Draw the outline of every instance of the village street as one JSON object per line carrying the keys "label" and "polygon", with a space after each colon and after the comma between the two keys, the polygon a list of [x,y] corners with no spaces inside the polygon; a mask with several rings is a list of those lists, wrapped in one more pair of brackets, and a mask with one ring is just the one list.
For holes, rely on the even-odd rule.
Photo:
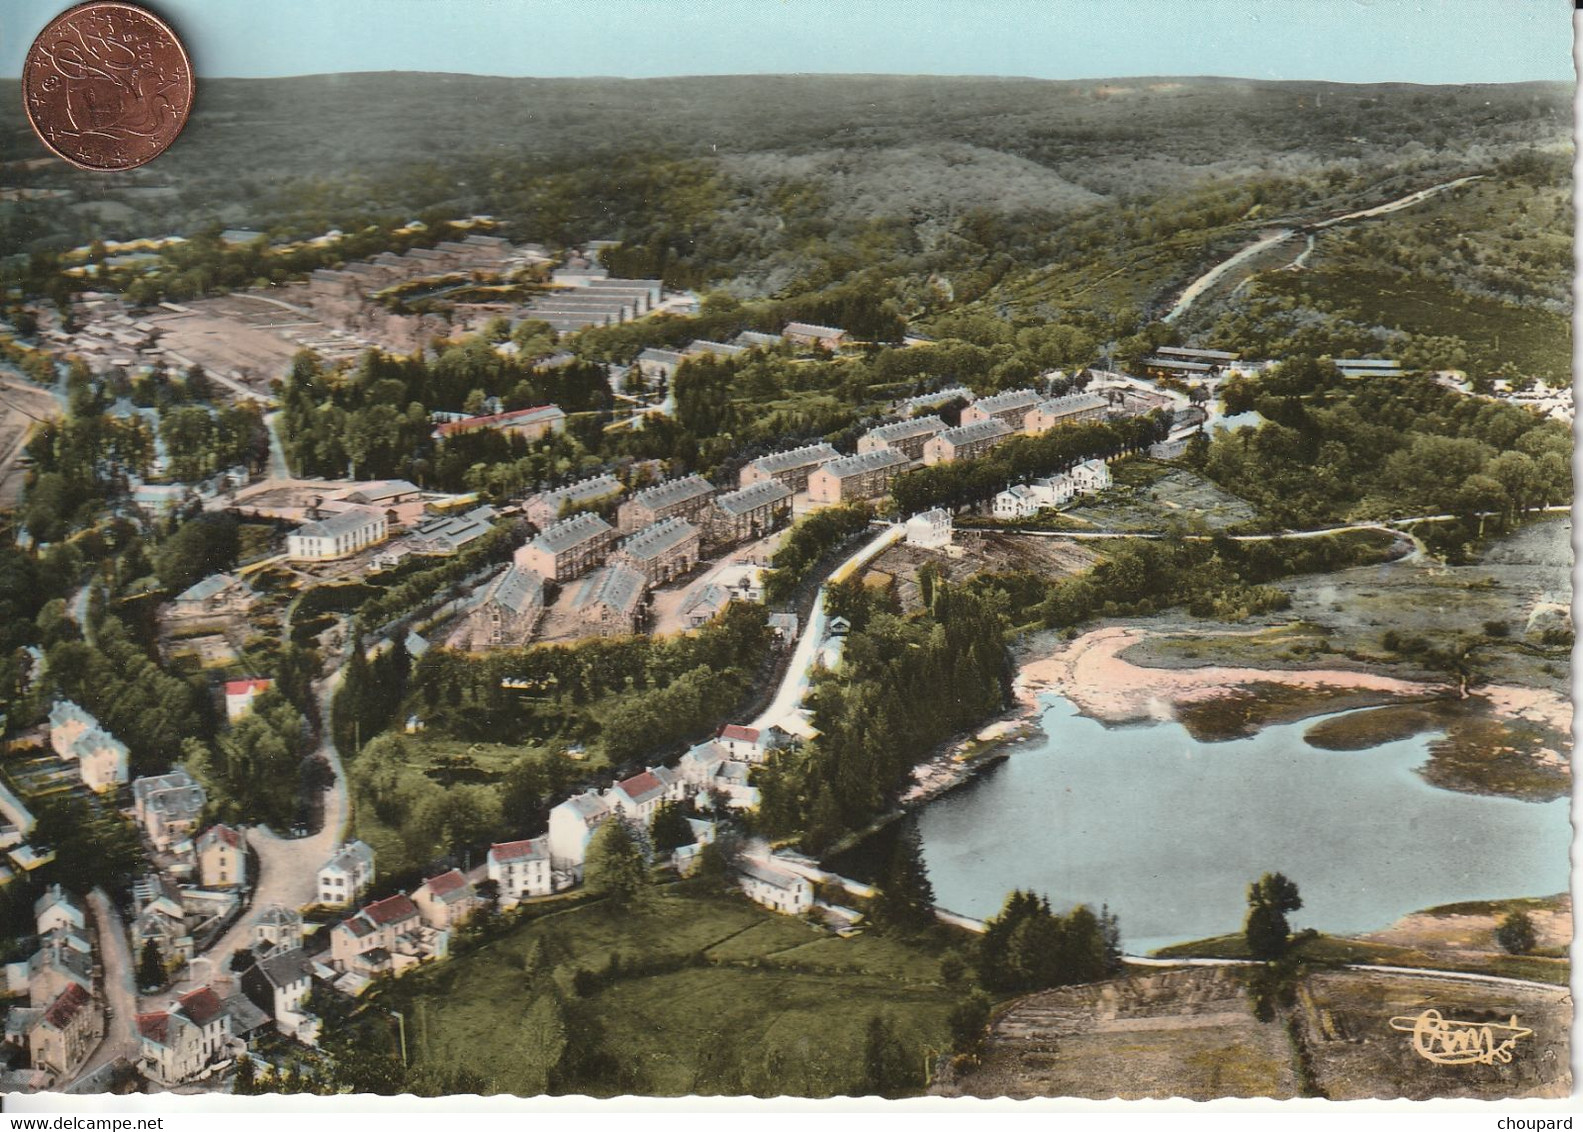
{"label": "village street", "polygon": [[[761,730],[777,724],[783,726],[801,704],[810,684],[814,667],[826,634],[825,590],[821,587],[806,622],[802,627],[793,655],[775,697],[767,708],[751,722],[750,726]],[[866,543],[832,572],[830,581],[844,581],[859,567],[902,538],[905,532],[903,525],[897,524],[888,527]]]}
{"label": "village street", "polygon": [[138,1003],[135,991],[134,967],[125,926],[118,912],[101,889],[96,888],[87,895],[88,908],[95,925],[103,971],[103,984],[107,1005],[106,1032],[99,1046],[84,1064],[76,1079],[80,1081],[118,1059],[134,1062],[137,1056],[137,1039],[135,1025]]}
{"label": "village street", "polygon": [[341,677],[339,668],[318,685],[320,716],[324,722],[317,754],[328,762],[335,776],[335,784],[325,792],[322,828],[315,834],[301,838],[283,838],[262,825],[246,829],[247,842],[256,855],[257,870],[250,904],[241,916],[204,954],[210,963],[197,963],[189,966],[183,979],[166,991],[147,998],[149,1008],[160,1008],[181,994],[204,985],[228,979],[230,958],[238,949],[252,945],[254,926],[265,911],[278,904],[293,910],[315,902],[318,869],[330,858],[346,836],[350,820],[350,806],[345,771],[329,734],[330,705]]}

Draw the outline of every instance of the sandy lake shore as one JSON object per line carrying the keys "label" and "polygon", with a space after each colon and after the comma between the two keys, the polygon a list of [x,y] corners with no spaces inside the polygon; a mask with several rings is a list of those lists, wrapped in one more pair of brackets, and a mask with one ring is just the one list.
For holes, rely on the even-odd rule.
{"label": "sandy lake shore", "polygon": [[[1113,626],[1092,631],[1023,662],[1014,681],[1014,693],[1027,714],[1038,712],[1038,695],[1052,691],[1072,701],[1084,714],[1108,724],[1173,719],[1180,706],[1231,696],[1252,685],[1280,685],[1296,688],[1374,692],[1390,696],[1417,697],[1444,695],[1450,690],[1445,684],[1411,680],[1362,671],[1334,669],[1285,670],[1208,665],[1189,668],[1139,667],[1121,655],[1128,647],[1154,636],[1168,635],[1137,627]],[[1548,690],[1496,685],[1481,687],[1474,692],[1504,718],[1539,723],[1569,735],[1573,710],[1568,699]]]}

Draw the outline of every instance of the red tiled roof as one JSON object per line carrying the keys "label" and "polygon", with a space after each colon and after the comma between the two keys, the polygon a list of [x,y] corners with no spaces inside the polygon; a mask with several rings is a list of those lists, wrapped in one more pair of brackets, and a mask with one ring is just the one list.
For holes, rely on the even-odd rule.
{"label": "red tiled roof", "polygon": [[341,926],[346,928],[355,938],[361,938],[370,934],[374,931],[374,927],[361,911],[355,915],[343,921]]}
{"label": "red tiled roof", "polygon": [[205,831],[200,840],[212,838],[222,841],[227,845],[233,848],[241,848],[241,837],[237,830],[225,824],[216,824]]}
{"label": "red tiled roof", "polygon": [[223,1006],[220,998],[212,988],[204,987],[180,997],[179,1001],[182,1012],[190,1022],[200,1027],[207,1025],[223,1012]]}
{"label": "red tiled roof", "polygon": [[239,696],[266,691],[271,687],[272,681],[268,679],[246,679],[242,680],[230,681],[223,686],[226,696]]}
{"label": "red tiled roof", "polygon": [[436,430],[442,437],[481,428],[494,428],[520,420],[527,420],[534,416],[561,412],[557,406],[549,404],[496,414],[472,417],[442,424]]}
{"label": "red tiled roof", "polygon": [[377,926],[416,917],[418,913],[410,898],[403,892],[370,904],[363,909],[363,914]]}
{"label": "red tiled roof", "polygon": [[64,1029],[81,1009],[90,1002],[90,994],[79,984],[71,982],[44,1013],[44,1021],[58,1029]]}
{"label": "red tiled roof", "polygon": [[468,881],[458,869],[453,869],[448,872],[427,880],[426,884],[431,894],[435,896],[440,896],[465,886]]}
{"label": "red tiled roof", "polygon": [[722,727],[719,734],[719,738],[757,744],[760,736],[759,729],[739,725],[729,724]]}
{"label": "red tiled roof", "polygon": [[664,789],[662,784],[650,770],[645,771],[620,782],[616,786],[635,802],[641,802]]}
{"label": "red tiled roof", "polygon": [[492,845],[490,852],[492,857],[498,862],[504,862],[527,858],[539,858],[547,855],[542,839],[528,839]]}
{"label": "red tiled roof", "polygon": [[136,1025],[140,1036],[163,1045],[168,1044],[169,1014],[163,1012],[136,1015]]}

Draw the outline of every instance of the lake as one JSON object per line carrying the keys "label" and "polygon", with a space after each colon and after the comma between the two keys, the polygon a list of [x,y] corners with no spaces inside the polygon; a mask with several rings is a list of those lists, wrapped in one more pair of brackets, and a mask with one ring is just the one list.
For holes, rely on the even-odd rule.
{"label": "lake", "polygon": [[[1318,750],[1302,738],[1315,719],[1265,728],[1253,737],[1209,744],[1195,740],[1177,722],[1113,728],[1079,715],[1067,700],[1047,695],[1041,721],[1046,737],[1020,745],[1008,759],[913,815],[939,905],[970,916],[991,917],[1013,887],[1044,892],[1054,907],[1107,903],[1118,915],[1127,951],[1137,953],[1176,942],[1240,930],[1247,884],[1266,871],[1281,871],[1299,885],[1305,907],[1290,918],[1294,925],[1342,935],[1381,929],[1410,911],[1454,901],[1557,893],[1569,888],[1569,800],[1536,803],[1452,792],[1430,786],[1413,771],[1427,760],[1431,733],[1353,753]],[[839,871],[869,880],[898,826],[830,862]]]}

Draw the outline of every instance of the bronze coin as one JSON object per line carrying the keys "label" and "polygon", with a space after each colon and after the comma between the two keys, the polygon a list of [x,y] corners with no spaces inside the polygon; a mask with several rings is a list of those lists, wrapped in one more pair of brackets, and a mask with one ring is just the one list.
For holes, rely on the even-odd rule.
{"label": "bronze coin", "polygon": [[126,170],[143,165],[167,149],[184,126],[192,105],[194,82],[186,50],[171,29],[154,15],[131,4],[94,0],[65,11],[46,26],[33,43],[23,67],[23,103],[30,122],[45,147],[78,168],[100,171]]}

